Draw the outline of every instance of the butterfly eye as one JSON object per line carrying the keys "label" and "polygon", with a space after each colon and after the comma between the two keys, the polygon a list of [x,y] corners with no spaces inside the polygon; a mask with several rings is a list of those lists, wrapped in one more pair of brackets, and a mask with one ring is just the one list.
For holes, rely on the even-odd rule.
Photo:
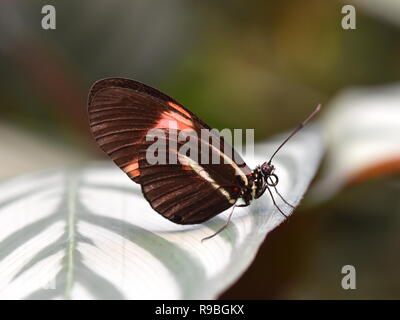
{"label": "butterfly eye", "polygon": [[234,187],[233,189],[235,192],[239,191],[239,188],[238,187]]}

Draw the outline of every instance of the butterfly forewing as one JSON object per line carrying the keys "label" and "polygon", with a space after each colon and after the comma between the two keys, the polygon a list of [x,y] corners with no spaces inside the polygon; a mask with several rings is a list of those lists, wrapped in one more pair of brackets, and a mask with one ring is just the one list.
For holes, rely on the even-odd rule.
{"label": "butterfly forewing", "polygon": [[[248,177],[251,171],[239,156],[233,157],[234,152],[232,147],[225,143],[218,133],[212,132],[213,137],[220,142],[219,146],[213,146],[208,138],[204,139],[201,135],[201,129],[211,130],[209,126],[175,100],[155,89],[130,79],[111,78],[97,81],[89,93],[88,109],[91,132],[101,149],[134,181],[140,184],[145,197],[156,211],[175,223],[186,224],[200,223],[207,220],[233,205],[239,196],[238,189],[249,184]],[[148,139],[149,131],[155,129],[164,131],[165,147],[157,151],[168,154],[167,163],[149,163],[147,151],[153,141]],[[195,133],[198,153],[194,155],[179,152],[180,147],[185,143],[177,138],[182,131],[191,131]],[[170,161],[174,154],[177,161]],[[207,155],[204,159],[204,150],[207,150]],[[212,163],[215,159],[219,159],[218,163]],[[170,123],[174,123],[173,131]]]}
{"label": "butterfly forewing", "polygon": [[110,156],[112,160],[136,182],[139,182],[138,157],[143,139],[148,131],[156,126],[161,120],[161,125],[171,120],[181,123],[181,127],[188,126],[192,124],[206,128],[204,123],[186,109],[171,98],[155,89],[135,81],[127,79],[113,78],[98,81],[93,86],[89,94],[88,109],[91,132],[101,149]]}

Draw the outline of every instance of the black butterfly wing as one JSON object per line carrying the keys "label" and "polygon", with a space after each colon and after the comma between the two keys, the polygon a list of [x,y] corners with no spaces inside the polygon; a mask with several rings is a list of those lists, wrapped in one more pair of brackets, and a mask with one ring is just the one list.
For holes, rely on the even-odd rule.
{"label": "black butterfly wing", "polygon": [[[175,223],[184,224],[194,224],[203,222],[207,220],[232,206],[239,197],[241,188],[247,184],[246,167],[242,168],[232,163],[224,163],[224,154],[196,136],[196,145],[209,148],[208,153],[209,160],[205,164],[200,161],[198,154],[194,156],[190,154],[182,153],[180,148],[187,142],[179,140],[164,130],[165,143],[158,149],[158,153],[176,153],[176,163],[171,164],[171,159],[167,159],[167,163],[150,164],[146,156],[141,155],[139,160],[140,176],[140,182],[144,196],[149,202],[154,210]],[[172,140],[177,147],[172,148],[168,145]],[[219,158],[216,164],[211,163],[212,158]],[[142,143],[148,148],[151,144],[146,141]]]}
{"label": "black butterfly wing", "polygon": [[170,97],[155,89],[133,80],[120,78],[108,78],[96,82],[90,90],[88,101],[88,114],[91,132],[99,147],[135,182],[139,182],[140,171],[138,165],[140,149],[143,148],[142,142],[148,130],[157,126],[162,127],[161,119],[167,122],[169,118],[178,122],[182,128],[189,127],[195,127],[197,131],[202,128],[210,129],[207,125],[191,112]]}
{"label": "black butterfly wing", "polygon": [[[248,184],[247,177],[251,172],[241,158],[235,155],[236,162],[232,160],[234,152],[217,133],[213,133],[221,143],[222,152],[208,145],[210,141],[198,139],[199,145],[205,145],[209,150],[209,157],[215,156],[221,160],[220,164],[199,164],[201,159],[192,159],[180,153],[179,158],[186,160],[175,164],[149,164],[146,153],[152,142],[145,139],[150,129],[157,129],[166,132],[166,142],[165,153],[171,153],[169,142],[177,137],[169,137],[171,121],[175,123],[177,135],[184,130],[191,130],[201,137],[201,129],[210,130],[209,126],[192,113],[170,97],[153,88],[132,80],[116,78],[97,81],[90,91],[88,105],[89,120],[92,133],[100,147],[133,181],[140,183],[145,197],[156,211],[173,222],[183,224],[193,224],[205,221],[231,206],[237,199],[240,188]],[[178,148],[185,143],[176,141]],[[241,166],[236,165],[238,158]],[[227,149],[232,152],[226,154]]]}
{"label": "black butterfly wing", "polygon": [[[155,165],[143,169],[142,174],[146,177],[144,182],[141,185],[143,193],[153,209],[171,221],[180,224],[194,224],[203,222],[207,220],[232,206],[235,202],[234,196],[225,189],[214,188],[208,181],[204,179],[192,170],[191,171],[183,169],[181,165]],[[226,196],[219,192],[223,190]]]}

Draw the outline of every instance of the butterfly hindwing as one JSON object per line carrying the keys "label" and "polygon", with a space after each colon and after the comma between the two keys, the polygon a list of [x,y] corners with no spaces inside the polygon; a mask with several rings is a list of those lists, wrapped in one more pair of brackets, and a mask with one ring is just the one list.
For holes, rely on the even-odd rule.
{"label": "butterfly hindwing", "polygon": [[[199,157],[184,154],[179,151],[185,142],[176,140],[176,136],[172,137],[164,129],[165,144],[161,144],[165,148],[159,148],[158,153],[170,154],[176,158],[169,157],[165,164],[161,163],[150,164],[148,158],[144,154],[140,156],[139,166],[141,173],[140,181],[143,194],[154,209],[165,217],[176,223],[183,224],[191,224],[200,223],[207,220],[232,206],[238,200],[240,187],[246,184],[243,180],[244,175],[237,175],[231,164],[224,164],[219,151],[211,148],[208,144],[209,160],[206,164],[200,164]],[[219,157],[220,164],[213,164],[210,159]],[[146,147],[143,152],[150,146],[151,142],[143,142]],[[175,147],[168,146],[172,142]]]}

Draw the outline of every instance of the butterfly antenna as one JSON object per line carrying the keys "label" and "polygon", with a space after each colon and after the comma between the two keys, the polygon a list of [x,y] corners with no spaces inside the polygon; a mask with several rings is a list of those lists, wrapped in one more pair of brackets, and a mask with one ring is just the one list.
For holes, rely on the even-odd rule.
{"label": "butterfly antenna", "polygon": [[306,125],[308,121],[312,119],[320,110],[321,106],[321,104],[318,104],[317,106],[311,114],[300,124],[294,129],[291,133],[280,145],[275,151],[271,157],[268,162],[268,164],[271,164],[271,162],[274,157],[283,146],[300,130]]}
{"label": "butterfly antenna", "polygon": [[237,205],[234,205],[231,211],[225,224],[217,231],[213,234],[202,239],[201,242],[208,240],[219,234],[221,232],[228,226],[231,220],[231,218],[233,214],[234,210],[236,206]]}

